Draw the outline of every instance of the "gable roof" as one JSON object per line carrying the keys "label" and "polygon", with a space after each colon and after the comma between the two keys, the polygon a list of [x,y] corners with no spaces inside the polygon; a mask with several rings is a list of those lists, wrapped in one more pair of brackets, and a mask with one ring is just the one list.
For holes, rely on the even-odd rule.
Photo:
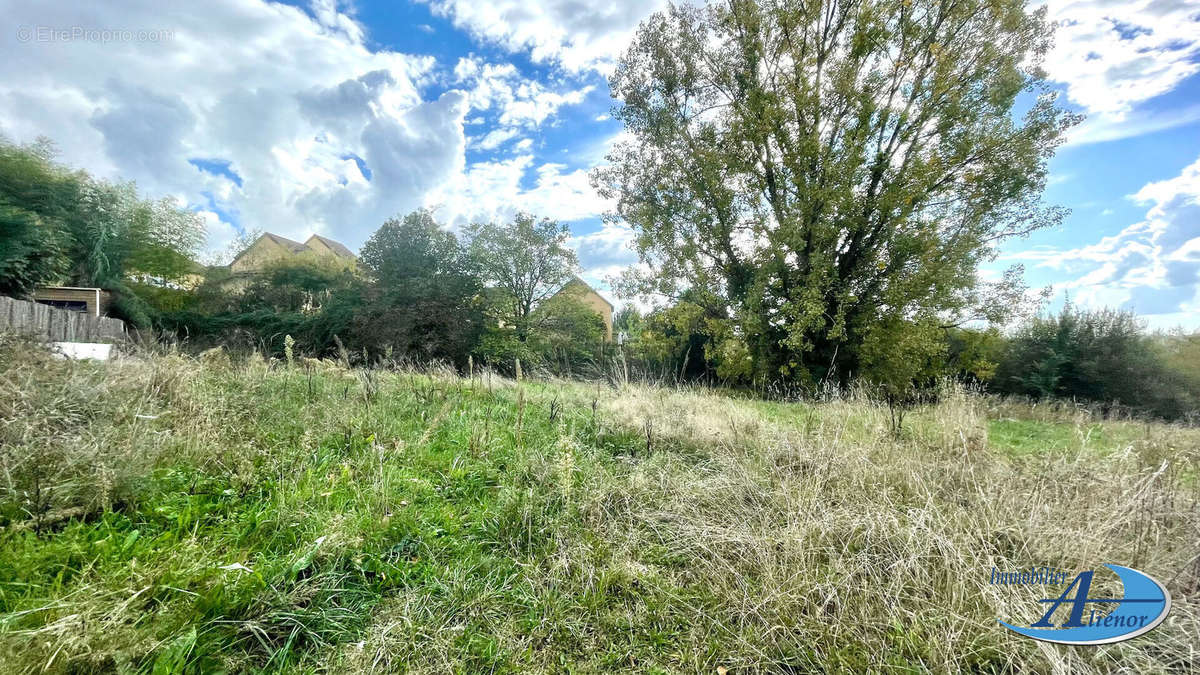
{"label": "gable roof", "polygon": [[304,250],[308,247],[303,244],[272,233],[264,233],[264,236],[287,248],[293,252],[299,252]]}
{"label": "gable roof", "polygon": [[316,239],[322,242],[334,252],[337,256],[352,259],[358,258],[349,248],[339,242],[326,238],[313,233],[309,240]]}
{"label": "gable roof", "polygon": [[579,276],[573,276],[572,279],[565,283],[554,295],[557,295],[563,292],[570,287],[574,285],[582,286],[585,290],[589,291],[598,297],[609,306],[610,310],[615,310],[614,305]]}
{"label": "gable roof", "polygon": [[[269,239],[287,250],[291,253],[296,254],[311,250],[307,244],[294,241],[276,234],[265,232],[238,255],[229,263],[230,267],[256,246],[264,239]],[[309,242],[314,238],[319,240],[324,244],[339,258],[358,259],[349,248],[339,242],[315,234],[310,237]]]}

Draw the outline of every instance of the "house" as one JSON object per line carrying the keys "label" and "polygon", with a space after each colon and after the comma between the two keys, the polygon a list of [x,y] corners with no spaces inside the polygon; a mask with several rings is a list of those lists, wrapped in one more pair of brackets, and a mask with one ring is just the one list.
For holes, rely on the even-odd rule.
{"label": "house", "polygon": [[37,303],[71,311],[81,312],[93,317],[100,317],[105,315],[108,306],[111,301],[111,292],[99,288],[54,286],[37,287],[33,294],[33,300]]}
{"label": "house", "polygon": [[264,233],[230,263],[229,270],[235,274],[249,274],[263,271],[271,264],[290,259],[299,259],[309,256],[321,259],[342,262],[348,267],[355,265],[358,258],[343,244],[315,234],[308,238],[303,244],[272,233]]}
{"label": "house", "polygon": [[614,309],[613,305],[582,279],[576,276],[566,283],[553,297],[568,295],[577,301],[594,310],[601,318],[605,327],[605,342],[611,342],[613,338],[613,315]]}

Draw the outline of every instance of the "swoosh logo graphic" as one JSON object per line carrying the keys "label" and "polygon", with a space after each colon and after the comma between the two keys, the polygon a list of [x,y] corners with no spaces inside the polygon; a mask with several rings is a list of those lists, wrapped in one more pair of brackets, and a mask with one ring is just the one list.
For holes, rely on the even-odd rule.
{"label": "swoosh logo graphic", "polygon": [[[1171,599],[1165,587],[1152,577],[1136,570],[1118,565],[1104,564],[1117,574],[1124,588],[1124,598],[1114,598],[1107,602],[1119,602],[1117,609],[1108,614],[1110,625],[1092,625],[1068,628],[1021,628],[999,620],[1001,625],[1021,635],[1046,642],[1075,645],[1097,645],[1117,642],[1133,638],[1152,630],[1164,621],[1170,609]],[[1142,624],[1141,616],[1154,616]]]}

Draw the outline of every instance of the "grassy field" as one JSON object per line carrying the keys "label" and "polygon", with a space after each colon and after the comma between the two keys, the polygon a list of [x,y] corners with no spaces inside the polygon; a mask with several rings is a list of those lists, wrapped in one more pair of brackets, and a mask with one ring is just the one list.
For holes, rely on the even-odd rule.
{"label": "grassy field", "polygon": [[[31,672],[904,672],[1195,672],[1200,666],[1200,431],[1138,422],[1098,422],[1067,407],[1017,405],[948,390],[937,405],[912,412],[899,439],[890,432],[888,412],[854,396],[807,404],[753,401],[703,392],[406,372],[348,370],[329,363],[230,362],[224,354],[131,356],[107,365],[58,361],[19,341],[0,341],[0,672]],[[995,622],[1035,620],[1037,590],[988,585],[990,572],[1044,565],[1090,570],[1104,561],[1130,565],[1165,581],[1175,600],[1168,622],[1144,637],[1105,647],[1062,647],[1013,636]]]}

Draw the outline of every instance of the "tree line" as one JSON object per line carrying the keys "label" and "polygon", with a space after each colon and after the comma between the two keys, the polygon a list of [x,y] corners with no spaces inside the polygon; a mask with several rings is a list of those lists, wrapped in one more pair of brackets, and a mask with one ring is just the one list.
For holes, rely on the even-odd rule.
{"label": "tree line", "polygon": [[621,298],[657,298],[649,315],[626,309],[616,323],[625,339],[619,351],[603,346],[594,314],[553,295],[577,266],[562,224],[524,214],[508,223],[475,225],[459,239],[422,210],[384,223],[364,247],[358,272],[312,260],[277,265],[247,284],[210,269],[196,293],[133,284],[132,278],[168,274],[193,259],[197,222],[184,211],[137,198],[131,186],[111,185],[53,165],[45,147],[4,146],[1,212],[10,236],[0,267],[9,289],[19,291],[41,277],[120,287],[123,314],[199,342],[250,343],[277,353],[287,335],[313,353],[346,352],[461,363],[477,357],[499,365],[521,361],[573,373],[583,366],[612,371],[611,357],[647,376],[787,393],[864,383],[893,404],[913,402],[947,375],[972,380],[1003,393],[1115,402],[1174,419],[1197,409],[1196,336],[1147,334],[1129,312],[1067,308],[1055,316],[1040,316],[1018,265],[991,282],[979,275],[1005,242],[1060,222],[1066,211],[1042,201],[1049,160],[1079,117],[1062,108],[1039,66],[1053,38],[1044,7],[1029,11],[1022,0],[831,2],[736,0],[722,4],[674,6],[643,21],[609,81],[626,134],[591,177],[596,190],[616,205],[608,217],[630,226],[640,261],[616,285]]}
{"label": "tree line", "polygon": [[[290,337],[301,351],[317,356],[342,355],[358,364],[405,360],[423,363],[438,361],[462,368],[472,359],[510,373],[519,359],[527,368],[566,374],[596,369],[603,354],[605,329],[601,317],[569,294],[558,293],[578,272],[577,255],[565,244],[570,230],[553,220],[520,213],[508,223],[481,223],[467,227],[462,241],[425,209],[387,220],[363,245],[358,264],[349,266],[335,259],[304,255],[275,261],[251,277],[235,275],[224,267],[211,267],[204,282],[192,292],[164,292],[161,326],[199,346],[222,343],[281,355],[285,338]],[[246,246],[253,237],[244,237],[238,246]]]}
{"label": "tree line", "polygon": [[[569,228],[549,219],[520,214],[509,222],[470,225],[462,242],[424,209],[385,221],[362,248],[359,266],[349,266],[313,255],[275,261],[256,275],[240,278],[223,265],[206,266],[197,261],[207,233],[199,216],[168,199],[152,200],[140,197],[133,182],[113,183],[61,165],[49,139],[22,146],[0,138],[0,294],[26,298],[39,284],[100,287],[113,292],[109,313],[134,327],[173,333],[197,347],[225,343],[281,355],[288,335],[310,355],[328,355],[342,348],[362,360],[390,358],[463,365],[473,356],[508,370],[520,358],[528,369],[542,367],[564,373],[594,367],[603,350],[604,324],[598,315],[567,295],[556,294],[579,271],[576,255],[566,244]],[[256,237],[252,231],[233,242],[231,252],[243,251]],[[202,279],[196,287],[185,289],[179,282],[187,277]]]}
{"label": "tree line", "polygon": [[[365,243],[357,267],[315,256],[276,261],[254,276],[238,278],[224,266],[204,266],[194,261],[203,232],[199,219],[167,202],[142,199],[131,184],[111,184],[55,164],[47,141],[27,146],[0,143],[0,290],[20,298],[38,284],[63,283],[112,289],[116,302],[112,311],[136,326],[160,330],[197,349],[215,345],[256,350],[282,358],[289,336],[299,354],[347,357],[357,363],[406,360],[423,363],[440,361],[463,369],[471,358],[511,373],[518,358],[528,370],[596,377],[619,377],[673,383],[696,382],[782,396],[804,395],[831,381],[764,375],[751,348],[714,320],[695,289],[644,313],[629,303],[613,317],[620,345],[605,345],[603,324],[592,310],[555,293],[579,267],[563,224],[523,214],[504,224],[486,223],[468,227],[462,241],[424,209],[386,221]],[[975,383],[995,393],[1101,402],[1169,419],[1193,417],[1200,406],[1200,333],[1150,333],[1127,311],[1082,309],[1068,304],[1058,315],[1032,316],[1005,332],[998,326],[941,326],[932,339],[913,328],[923,347],[897,368],[907,392],[920,392],[947,375]],[[190,275],[201,274],[204,280],[192,290],[152,282]],[[851,374],[850,380],[876,386],[887,383],[888,370]],[[242,251],[256,236],[249,232],[230,247]],[[892,330],[903,339],[907,329],[903,322]]]}
{"label": "tree line", "polygon": [[[1121,415],[1146,415],[1162,419],[1200,421],[1200,331],[1150,331],[1130,310],[1080,308],[1068,302],[1058,313],[1033,315],[1005,330],[998,327],[948,327],[931,343],[935,346],[916,364],[902,364],[903,371],[924,373],[903,383],[905,388],[894,388],[871,374],[850,377],[850,383],[864,386],[885,400],[893,393],[900,396],[898,404],[915,403],[936,392],[942,379],[954,379],[987,392],[1039,400],[1058,399],[1098,406],[1103,412]],[[630,378],[670,383],[691,382],[747,390],[766,397],[801,398],[819,394],[824,386],[838,386],[836,381],[807,382],[782,378],[763,379],[754,375],[753,356],[746,350],[731,349],[706,326],[702,308],[685,301],[643,314],[630,304],[618,311],[613,322],[625,338],[619,355]]]}

